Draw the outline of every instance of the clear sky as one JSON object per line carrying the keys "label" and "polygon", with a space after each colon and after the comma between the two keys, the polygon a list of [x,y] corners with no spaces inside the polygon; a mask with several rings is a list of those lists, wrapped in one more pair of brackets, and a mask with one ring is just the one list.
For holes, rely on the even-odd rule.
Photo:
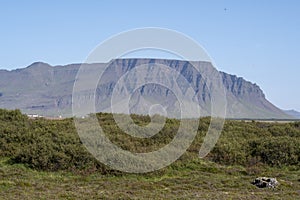
{"label": "clear sky", "polygon": [[238,0],[232,1],[218,0],[196,1],[155,0],[123,1],[105,0],[93,1],[89,0],[33,1],[0,0],[0,46],[0,69],[13,69],[29,66],[32,62],[41,61],[46,62],[52,65],[76,63],[83,62],[88,55],[100,42],[117,33],[135,28],[150,27],[159,27],[172,29],[183,33],[191,37],[204,47],[215,61],[219,70],[240,76],[260,86],[269,100],[277,106],[284,109],[296,109],[300,111],[300,86],[299,82],[300,72],[300,1],[282,0]]}

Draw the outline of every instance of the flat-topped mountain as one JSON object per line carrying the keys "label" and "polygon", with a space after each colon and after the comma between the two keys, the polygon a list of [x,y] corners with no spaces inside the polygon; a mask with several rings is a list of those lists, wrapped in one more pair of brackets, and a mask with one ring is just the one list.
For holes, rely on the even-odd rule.
{"label": "flat-topped mountain", "polygon": [[[125,94],[131,92],[130,88],[135,88],[138,84],[134,73],[126,74],[131,70],[141,65],[148,66],[147,70],[143,72],[143,76],[148,77],[150,73],[154,82],[160,82],[164,81],[170,83],[176,82],[180,85],[181,81],[155,67],[155,65],[163,65],[175,70],[181,74],[193,88],[195,92],[195,97],[202,111],[202,115],[209,115],[211,107],[212,94],[210,90],[211,86],[204,80],[209,79],[214,79],[214,77],[209,77],[213,68],[211,64],[207,62],[195,61],[191,62],[179,60],[155,59],[117,59],[112,61],[108,64],[104,63],[88,64],[73,64],[61,66],[51,66],[45,63],[37,62],[25,68],[10,71],[4,70],[0,70],[0,108],[13,109],[21,109],[24,113],[37,114],[48,116],[72,116],[72,98],[73,86],[80,66],[87,71],[86,77],[87,81],[94,74],[93,70],[102,69],[106,69],[96,90],[96,95],[97,111],[109,111],[111,97],[115,86],[122,77],[127,79],[126,84],[122,86],[121,91]],[[232,118],[292,118],[275,106],[266,99],[262,90],[256,85],[239,77],[222,72],[218,72],[221,81],[225,89],[227,105],[227,117]],[[153,84],[148,84],[135,90],[130,103],[132,112],[148,114],[149,102],[153,104],[161,102],[167,106],[172,103],[171,110],[176,104],[176,93],[185,96],[186,89],[185,85],[181,85],[176,91],[170,91],[168,88]],[[73,98],[79,98],[82,105],[92,97],[89,90],[82,90],[80,95]],[[193,69],[192,65],[196,66],[200,69],[200,73]]]}

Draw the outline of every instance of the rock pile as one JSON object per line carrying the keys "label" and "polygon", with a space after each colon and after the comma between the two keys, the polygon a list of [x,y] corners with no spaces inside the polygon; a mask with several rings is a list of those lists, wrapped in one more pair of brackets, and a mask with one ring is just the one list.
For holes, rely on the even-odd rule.
{"label": "rock pile", "polygon": [[279,186],[279,182],[276,179],[276,178],[260,177],[256,178],[252,183],[254,185],[260,188],[275,188],[278,184]]}

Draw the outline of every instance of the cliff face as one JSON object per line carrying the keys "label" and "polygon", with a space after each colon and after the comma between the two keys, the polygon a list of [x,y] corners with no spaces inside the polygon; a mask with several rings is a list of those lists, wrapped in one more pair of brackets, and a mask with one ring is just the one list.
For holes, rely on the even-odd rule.
{"label": "cliff face", "polygon": [[263,92],[259,87],[259,86],[243,79],[243,78],[221,72],[222,77],[224,85],[226,89],[227,97],[228,104],[227,105],[228,116],[234,118],[292,118],[282,111],[267,100]]}
{"label": "cliff face", "polygon": [[[130,106],[130,111],[136,113],[147,114],[152,105],[158,104],[162,104],[165,108],[167,112],[173,112],[176,117],[179,109],[176,99],[178,95],[184,98],[187,96],[189,85],[194,89],[194,95],[190,100],[198,103],[201,109],[202,115],[209,115],[211,107],[212,94],[211,92],[212,82],[208,81],[213,79],[216,75],[210,63],[206,62],[191,62],[176,60],[152,59],[118,59],[106,64],[84,64],[82,69],[86,70],[83,82],[88,84],[88,80],[93,79],[97,70],[106,68],[96,90],[96,105],[97,111],[104,111],[111,112],[110,105],[114,88],[117,88],[120,94],[117,98],[117,102],[122,102],[122,98],[131,93]],[[10,109],[20,109],[24,112],[29,113],[35,113],[47,116],[71,116],[72,97],[73,87],[80,64],[74,64],[62,66],[51,66],[45,63],[34,63],[27,68],[10,71],[0,70],[0,107]],[[260,88],[256,85],[246,81],[242,78],[222,72],[217,72],[225,88],[227,104],[227,117],[240,118],[291,118],[269,102]],[[83,105],[93,97],[93,91],[83,88],[75,98]],[[182,77],[175,76],[162,68],[156,66],[166,66],[178,72]],[[152,81],[139,87],[141,77]],[[143,70],[137,71],[137,66],[144,66]],[[174,89],[169,89],[162,85],[169,85]],[[198,68],[199,72],[192,67],[192,65]]]}

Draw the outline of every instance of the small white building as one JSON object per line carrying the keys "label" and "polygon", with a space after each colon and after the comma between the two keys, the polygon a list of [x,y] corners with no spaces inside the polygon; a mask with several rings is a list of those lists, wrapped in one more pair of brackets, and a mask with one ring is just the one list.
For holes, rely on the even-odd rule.
{"label": "small white building", "polygon": [[28,114],[26,115],[30,118],[36,118],[41,117],[37,114]]}

